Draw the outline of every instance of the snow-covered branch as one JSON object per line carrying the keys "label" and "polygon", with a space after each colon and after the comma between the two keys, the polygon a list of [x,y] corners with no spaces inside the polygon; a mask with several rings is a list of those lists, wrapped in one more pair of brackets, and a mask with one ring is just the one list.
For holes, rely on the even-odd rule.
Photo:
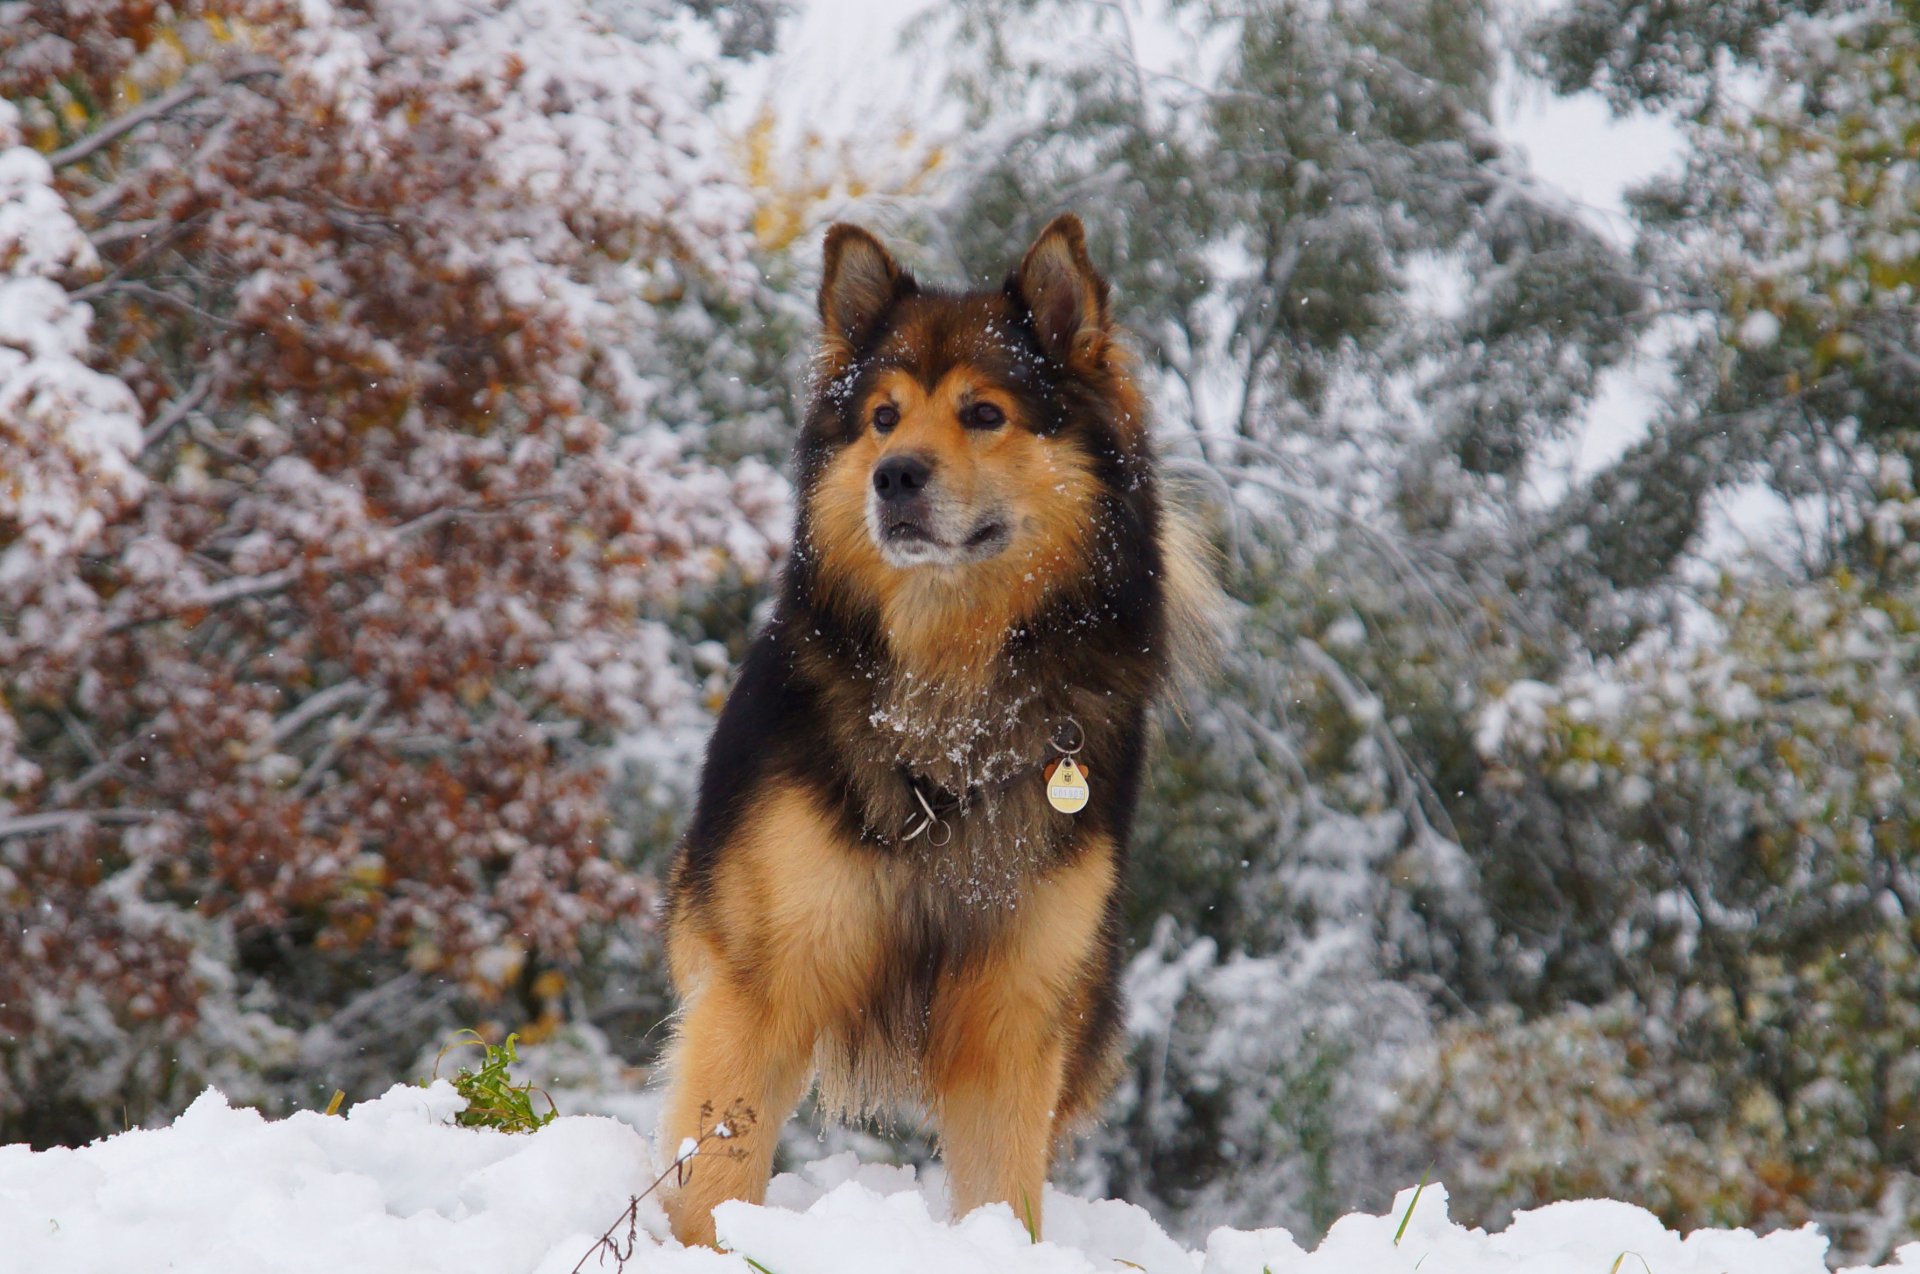
{"label": "snow-covered branch", "polygon": [[166,92],[119,116],[77,141],[47,154],[48,163],[56,170],[85,160],[137,129],[225,86],[254,78],[277,75],[280,69],[274,63],[255,60],[220,75],[195,75]]}
{"label": "snow-covered branch", "polygon": [[134,825],[148,822],[163,816],[159,811],[128,808],[91,808],[47,811],[31,814],[0,817],[0,840],[74,829],[91,824],[114,825]]}

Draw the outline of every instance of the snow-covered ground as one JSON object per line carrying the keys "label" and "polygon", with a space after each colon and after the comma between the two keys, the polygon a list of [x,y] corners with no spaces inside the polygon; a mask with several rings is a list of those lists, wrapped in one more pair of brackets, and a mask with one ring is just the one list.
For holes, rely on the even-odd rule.
{"label": "snow-covered ground", "polygon": [[[338,1118],[310,1112],[271,1122],[209,1090],[168,1128],[132,1131],[77,1149],[0,1148],[0,1270],[13,1274],[149,1274],[159,1271],[360,1274],[568,1274],[656,1169],[648,1142],[628,1124],[598,1116],[564,1116],[531,1136],[457,1128],[450,1121],[463,1103],[447,1083],[425,1088],[398,1086]],[[1160,1274],[1620,1274],[1825,1274],[1826,1240],[1812,1228],[1760,1237],[1741,1231],[1666,1232],[1652,1214],[1607,1200],[1562,1203],[1519,1215],[1505,1232],[1491,1235],[1450,1222],[1442,1185],[1403,1191],[1387,1216],[1346,1216],[1311,1253],[1282,1230],[1217,1230],[1200,1253],[1182,1249],[1137,1206],[1048,1193],[1043,1241],[1036,1244],[1006,1208],[985,1209],[948,1226],[942,1200],[907,1168],[861,1164],[845,1153],[775,1179],[767,1206],[723,1205],[716,1218],[728,1254],[683,1249],[666,1238],[664,1216],[652,1198],[641,1204],[643,1233],[625,1267],[631,1274],[766,1270],[774,1274],[1116,1274],[1131,1269]],[[1920,1243],[1914,1243],[1887,1270],[1920,1271]],[[585,1261],[585,1270],[615,1269],[605,1257]]]}

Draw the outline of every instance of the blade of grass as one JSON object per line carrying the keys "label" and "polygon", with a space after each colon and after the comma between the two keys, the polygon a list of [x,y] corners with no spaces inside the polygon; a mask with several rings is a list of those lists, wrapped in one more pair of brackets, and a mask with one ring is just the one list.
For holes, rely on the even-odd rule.
{"label": "blade of grass", "polygon": [[1401,1219],[1393,1240],[1393,1245],[1398,1247],[1407,1229],[1413,1212],[1435,1166],[1430,1163],[1417,1186]]}
{"label": "blade of grass", "polygon": [[335,1090],[324,1112],[325,1116],[333,1116],[337,1114],[343,1103],[345,1095],[343,1090]]}

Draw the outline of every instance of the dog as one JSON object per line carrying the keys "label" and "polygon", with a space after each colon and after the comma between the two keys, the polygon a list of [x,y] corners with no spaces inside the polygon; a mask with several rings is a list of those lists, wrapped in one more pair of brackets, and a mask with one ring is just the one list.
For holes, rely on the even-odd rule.
{"label": "dog", "polygon": [[780,1128],[816,1074],[827,1109],[856,1115],[909,1105],[931,1116],[949,1176],[952,1216],[1002,1201],[1038,1236],[1042,1189],[1054,1148],[1095,1112],[1120,1067],[1121,878],[1156,699],[1210,641],[1218,595],[1205,540],[1158,480],[1144,402],[1078,219],[1069,213],[1048,223],[1000,290],[945,292],[922,287],[868,231],[838,223],[825,234],[816,379],[796,451],[797,527],[771,619],[752,643],[708,745],[694,817],[673,861],[665,910],[668,957],[681,1008],[667,1057],[666,1148],[696,1146],[665,1201],[676,1237],[711,1246],[717,1202],[763,1199]]}

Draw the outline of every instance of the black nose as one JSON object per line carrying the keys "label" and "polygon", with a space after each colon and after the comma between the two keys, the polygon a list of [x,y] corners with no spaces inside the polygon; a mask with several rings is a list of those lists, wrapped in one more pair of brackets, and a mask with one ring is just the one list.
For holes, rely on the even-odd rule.
{"label": "black nose", "polygon": [[902,454],[887,458],[874,467],[872,477],[873,487],[882,501],[892,502],[906,499],[919,493],[928,483],[932,470],[928,462],[916,455]]}

